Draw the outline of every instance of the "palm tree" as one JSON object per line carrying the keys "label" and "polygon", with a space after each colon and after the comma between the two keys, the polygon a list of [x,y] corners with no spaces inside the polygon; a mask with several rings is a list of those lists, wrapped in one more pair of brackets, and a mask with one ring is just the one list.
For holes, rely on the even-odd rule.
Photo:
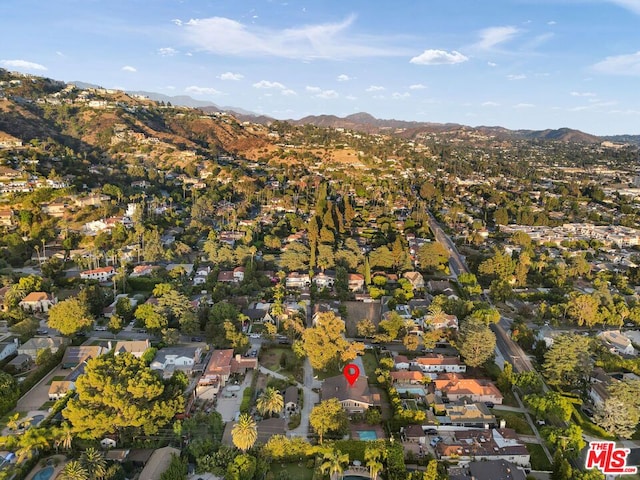
{"label": "palm tree", "polygon": [[272,387],[268,387],[257,400],[256,406],[259,413],[264,416],[280,412],[284,407],[284,401],[283,397],[279,391]]}
{"label": "palm tree", "polygon": [[89,480],[90,478],[89,474],[80,461],[73,460],[67,463],[57,478],[61,480]]}
{"label": "palm tree", "polygon": [[7,426],[10,430],[14,431],[18,430],[19,424],[18,420],[20,416],[20,412],[16,412],[15,414],[10,416],[8,422],[7,421]]}
{"label": "palm tree", "polygon": [[39,449],[49,448],[49,441],[46,435],[46,429],[30,428],[21,436],[18,442],[19,449],[15,452],[18,458],[18,463],[24,460],[27,460],[33,457],[37,453]]}
{"label": "palm tree", "polygon": [[233,427],[231,432],[233,444],[244,453],[253,446],[257,439],[257,426],[255,420],[248,414],[241,414],[237,422]]}
{"label": "palm tree", "polygon": [[364,458],[368,467],[369,467],[370,473],[373,480],[377,480],[378,474],[382,471],[383,467],[381,460],[384,460],[386,451],[383,446],[378,442],[374,442],[366,447],[364,454]]}
{"label": "palm tree", "polygon": [[82,454],[81,459],[82,464],[86,470],[90,478],[95,479],[100,479],[104,477],[106,473],[106,463],[103,454],[99,451],[92,447],[90,447]]}
{"label": "palm tree", "polygon": [[344,471],[344,466],[348,464],[349,460],[349,454],[344,454],[339,450],[332,448],[327,448],[323,454],[323,462],[320,467],[322,473],[329,472],[331,480],[337,479],[340,474]]}

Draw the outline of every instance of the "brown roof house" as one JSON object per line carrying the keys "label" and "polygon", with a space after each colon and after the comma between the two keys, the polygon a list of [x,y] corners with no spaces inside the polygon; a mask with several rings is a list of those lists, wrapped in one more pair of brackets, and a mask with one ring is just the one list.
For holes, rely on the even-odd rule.
{"label": "brown roof house", "polygon": [[158,480],[161,476],[168,468],[172,461],[174,455],[176,456],[180,456],[181,450],[168,446],[155,450],[152,454],[141,473],[140,472],[139,480]]}
{"label": "brown roof house", "polygon": [[367,377],[361,374],[351,387],[343,374],[338,376],[330,377],[324,380],[321,390],[321,399],[324,400],[335,398],[340,402],[343,407],[349,414],[358,413],[362,413],[372,406],[379,406],[381,403],[380,395],[376,393],[372,393],[369,388]]}
{"label": "brown roof house", "polygon": [[48,294],[45,292],[31,292],[19,302],[19,306],[26,311],[37,312],[47,312],[51,306],[57,303],[57,298],[52,294]]}
{"label": "brown roof house", "polygon": [[250,369],[256,369],[258,365],[257,358],[249,357],[244,357],[237,355],[234,357],[232,348],[224,350],[214,350],[210,359],[198,383],[199,386],[215,386],[214,393],[217,393],[219,389],[223,388],[232,373],[244,373]]}

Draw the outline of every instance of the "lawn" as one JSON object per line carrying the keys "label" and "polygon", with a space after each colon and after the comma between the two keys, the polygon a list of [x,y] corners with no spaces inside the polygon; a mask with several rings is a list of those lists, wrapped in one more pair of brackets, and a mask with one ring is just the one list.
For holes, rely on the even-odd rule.
{"label": "lawn", "polygon": [[534,435],[532,430],[523,413],[513,412],[509,412],[497,410],[493,410],[494,415],[496,416],[497,420],[503,419],[506,421],[507,427],[515,430],[517,434],[530,435]]}
{"label": "lawn", "polygon": [[547,458],[541,445],[537,444],[531,444],[527,443],[526,446],[531,456],[531,465],[533,470],[551,471],[551,465]]}
{"label": "lawn", "polygon": [[305,463],[295,464],[286,464],[272,463],[271,466],[271,472],[274,473],[274,477],[278,479],[278,475],[281,472],[286,471],[291,479],[302,480],[313,480],[313,468],[307,468]]}
{"label": "lawn", "polygon": [[263,348],[260,352],[260,364],[264,366],[270,370],[286,376],[291,376],[299,382],[303,382],[303,377],[302,362],[298,359],[290,348],[273,347],[271,348]]}
{"label": "lawn", "polygon": [[362,359],[365,368],[365,372],[369,379],[369,383],[376,384],[377,382],[377,377],[375,371],[378,367],[378,362],[375,353],[371,351],[366,351]]}

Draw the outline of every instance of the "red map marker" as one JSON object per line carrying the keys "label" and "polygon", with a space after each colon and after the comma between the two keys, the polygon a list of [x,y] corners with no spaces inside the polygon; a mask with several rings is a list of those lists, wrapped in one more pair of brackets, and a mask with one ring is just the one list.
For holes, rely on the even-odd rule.
{"label": "red map marker", "polygon": [[346,365],[343,370],[343,374],[351,388],[357,380],[360,374],[360,368],[355,364],[351,363]]}

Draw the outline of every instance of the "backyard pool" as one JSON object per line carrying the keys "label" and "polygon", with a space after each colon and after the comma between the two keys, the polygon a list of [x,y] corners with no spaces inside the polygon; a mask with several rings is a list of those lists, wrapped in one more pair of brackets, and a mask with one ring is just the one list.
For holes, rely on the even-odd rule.
{"label": "backyard pool", "polygon": [[373,430],[366,430],[362,431],[357,431],[358,436],[360,441],[361,440],[368,441],[373,441],[377,440],[377,435],[375,431]]}
{"label": "backyard pool", "polygon": [[54,471],[54,467],[50,466],[49,466],[37,472],[33,477],[32,480],[50,480],[53,475]]}
{"label": "backyard pool", "polygon": [[426,394],[425,393],[424,389],[420,388],[396,388],[397,392],[400,394],[404,393],[408,393],[414,395],[424,396]]}

